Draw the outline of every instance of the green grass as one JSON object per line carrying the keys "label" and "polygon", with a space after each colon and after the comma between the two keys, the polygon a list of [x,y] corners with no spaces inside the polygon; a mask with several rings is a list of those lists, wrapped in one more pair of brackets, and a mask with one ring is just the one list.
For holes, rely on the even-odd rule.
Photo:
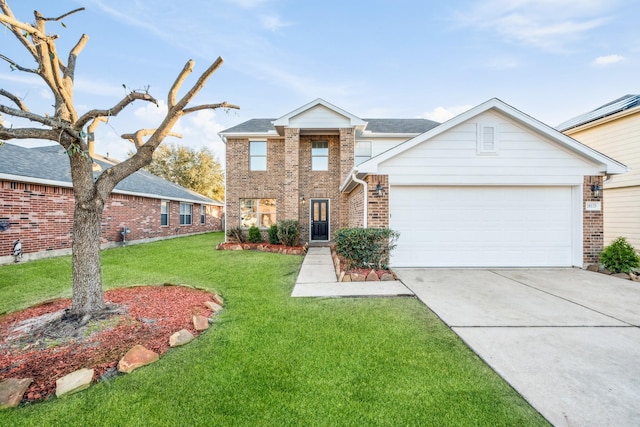
{"label": "green grass", "polygon": [[[104,288],[112,288],[137,284],[182,283],[218,291],[225,299],[225,307],[210,330],[185,347],[170,350],[158,362],[129,374],[96,384],[88,390],[66,397],[0,412],[1,426],[228,426],[502,426],[545,425],[546,421],[472,352],[420,302],[412,298],[296,299],[289,297],[303,257],[250,252],[213,250],[223,234],[216,233],[103,251]],[[58,258],[0,268],[0,312],[14,311],[44,299],[70,295],[70,258]]]}

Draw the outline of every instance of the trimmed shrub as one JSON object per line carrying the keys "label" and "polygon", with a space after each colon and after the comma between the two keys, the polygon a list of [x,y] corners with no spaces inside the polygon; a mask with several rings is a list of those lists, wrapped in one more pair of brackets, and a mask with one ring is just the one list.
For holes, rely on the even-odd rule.
{"label": "trimmed shrub", "polygon": [[336,245],[336,252],[344,258],[349,264],[349,268],[367,268],[388,269],[389,257],[391,252],[397,245],[396,243],[399,236],[399,232],[388,229],[362,228],[346,228],[335,231],[334,238]]}
{"label": "trimmed shrub", "polygon": [[284,220],[278,222],[277,227],[277,236],[279,240],[283,245],[288,246],[295,246],[299,245],[300,230],[300,226],[298,220]]}
{"label": "trimmed shrub", "polygon": [[231,238],[232,240],[237,242],[244,243],[246,240],[246,236],[244,230],[239,226],[235,227],[234,227],[227,230],[227,237]]}
{"label": "trimmed shrub", "polygon": [[258,227],[254,225],[248,229],[248,234],[247,241],[250,243],[260,243],[263,241],[261,233]]}
{"label": "trimmed shrub", "polygon": [[619,237],[604,249],[600,255],[600,260],[606,269],[610,270],[613,274],[622,272],[627,273],[640,266],[640,260],[633,246],[623,237]]}
{"label": "trimmed shrub", "polygon": [[275,245],[280,243],[280,241],[278,237],[278,228],[277,224],[272,224],[268,230],[268,239],[269,243]]}

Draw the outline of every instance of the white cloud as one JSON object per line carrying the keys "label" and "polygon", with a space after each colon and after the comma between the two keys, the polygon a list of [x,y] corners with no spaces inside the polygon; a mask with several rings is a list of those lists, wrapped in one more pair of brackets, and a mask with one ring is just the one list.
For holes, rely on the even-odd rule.
{"label": "white cloud", "polygon": [[448,107],[438,106],[433,110],[429,112],[425,112],[421,117],[438,122],[444,122],[474,107],[468,104],[466,105]]}
{"label": "white cloud", "polygon": [[269,0],[225,0],[229,3],[231,3],[238,6],[242,8],[248,9],[255,8],[267,2]]}
{"label": "white cloud", "polygon": [[475,7],[469,8],[463,12],[458,12],[456,18],[463,25],[477,28],[486,31],[495,32],[506,40],[525,44],[553,51],[560,51],[565,49],[568,44],[583,38],[591,31],[605,24],[609,19],[604,15],[611,6],[611,2],[603,0],[484,0],[476,3]]}
{"label": "white cloud", "polygon": [[292,25],[292,23],[282,21],[278,15],[271,14],[273,15],[266,15],[261,17],[262,26],[266,29],[274,32],[282,28]]}
{"label": "white cloud", "polygon": [[592,64],[596,65],[603,66],[609,65],[623,61],[625,59],[622,55],[612,54],[610,55],[597,57]]}

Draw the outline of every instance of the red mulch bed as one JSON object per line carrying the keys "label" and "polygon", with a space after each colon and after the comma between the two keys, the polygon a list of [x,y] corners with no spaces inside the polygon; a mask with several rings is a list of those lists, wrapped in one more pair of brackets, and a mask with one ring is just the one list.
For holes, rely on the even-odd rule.
{"label": "red mulch bed", "polygon": [[306,251],[305,246],[286,246],[281,244],[257,243],[223,242],[216,246],[216,250],[253,250],[263,252],[279,253],[283,254],[298,255],[303,255]]}
{"label": "red mulch bed", "polygon": [[8,378],[30,378],[34,380],[25,394],[22,403],[46,399],[55,393],[56,379],[82,368],[95,368],[94,381],[98,380],[104,375],[114,375],[118,362],[132,346],[139,344],[161,355],[169,349],[169,336],[182,329],[186,329],[196,336],[200,333],[193,328],[192,315],[210,316],[212,311],[204,305],[204,301],[212,301],[212,294],[206,291],[180,286],[160,286],[145,286],[117,289],[105,292],[104,300],[124,307],[124,314],[116,315],[101,321],[89,322],[88,328],[80,336],[69,339],[49,339],[41,334],[28,333],[17,337],[13,329],[21,321],[68,308],[72,305],[69,299],[56,300],[0,317],[0,380]]}

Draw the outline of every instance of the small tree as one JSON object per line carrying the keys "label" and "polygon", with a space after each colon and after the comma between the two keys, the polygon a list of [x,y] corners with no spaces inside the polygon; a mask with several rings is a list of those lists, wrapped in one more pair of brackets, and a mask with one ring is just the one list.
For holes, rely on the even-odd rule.
{"label": "small tree", "polygon": [[93,315],[105,309],[102,290],[100,251],[101,226],[103,210],[108,196],[119,182],[150,163],[154,152],[169,134],[179,119],[185,115],[205,109],[239,108],[226,102],[192,106],[188,105],[215,71],[222,65],[222,58],[216,59],[200,76],[190,89],[179,99],[178,94],[184,82],[194,69],[194,60],[189,60],[178,75],[167,96],[168,112],[156,129],[140,129],[133,133],[121,135],[123,139],[134,142],[135,153],[128,159],[111,167],[94,177],[91,153],[94,147],[84,137],[100,122],[116,116],[135,101],[158,103],[147,91],[130,91],[116,104],[105,108],[91,109],[82,115],[78,114],[74,101],[74,83],[77,59],[89,38],[85,33],[70,51],[65,62],[55,46],[58,36],[47,32],[45,27],[48,22],[60,20],[85,9],[80,8],[55,18],[48,18],[34,10],[35,22],[31,24],[16,19],[6,0],[0,0],[0,23],[28,52],[35,63],[32,67],[22,64],[0,53],[0,59],[8,64],[11,69],[37,76],[46,84],[54,99],[53,111],[39,115],[32,112],[21,98],[4,89],[0,89],[0,98],[10,101],[13,106],[0,104],[0,113],[16,118],[25,119],[38,125],[33,127],[5,127],[0,120],[0,140],[19,139],[38,139],[54,141],[65,149],[69,157],[74,197],[72,264],[73,285],[71,314],[86,321]]}
{"label": "small tree", "polygon": [[205,147],[198,150],[175,144],[164,144],[155,151],[152,162],[145,169],[155,175],[214,199],[224,200],[224,172],[220,163],[209,148]]}

